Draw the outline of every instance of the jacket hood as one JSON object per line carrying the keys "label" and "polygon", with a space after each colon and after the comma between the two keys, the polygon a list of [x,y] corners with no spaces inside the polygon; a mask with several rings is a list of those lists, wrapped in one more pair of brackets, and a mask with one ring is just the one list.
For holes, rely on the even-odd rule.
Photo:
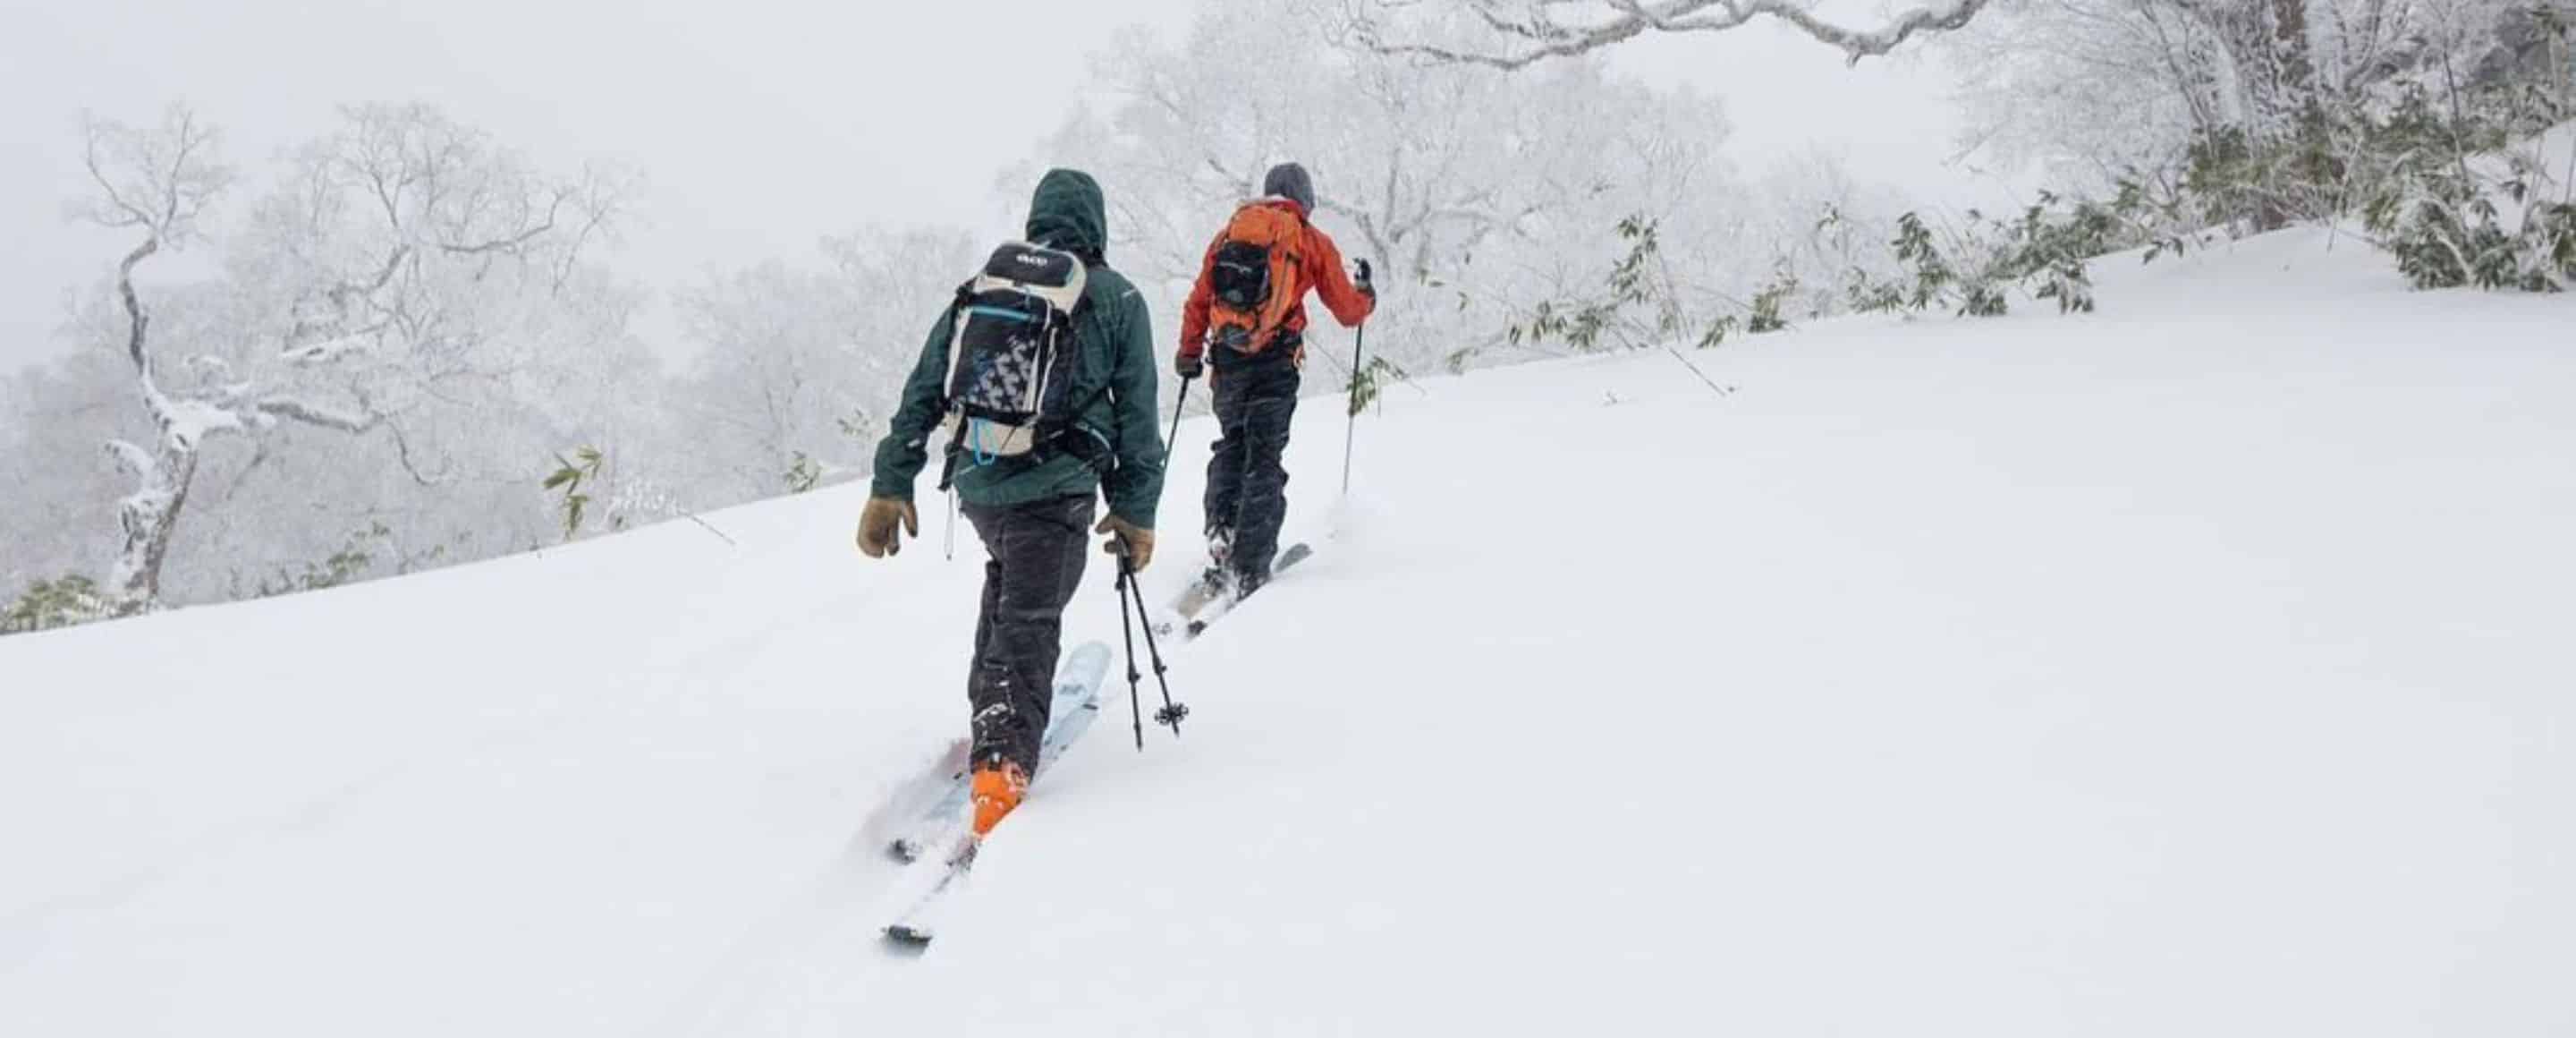
{"label": "jacket hood", "polygon": [[1247,200],[1242,205],[1256,205],[1268,207],[1293,214],[1301,221],[1311,221],[1313,215],[1305,206],[1290,198],[1275,196],[1265,196]]}
{"label": "jacket hood", "polygon": [[1048,171],[1036,186],[1025,231],[1029,241],[1071,252],[1094,264],[1104,260],[1107,239],[1104,195],[1096,180],[1084,172],[1060,168]]}
{"label": "jacket hood", "polygon": [[1311,177],[1301,165],[1292,162],[1273,166],[1264,177],[1263,194],[1292,200],[1310,212],[1315,206],[1315,193]]}

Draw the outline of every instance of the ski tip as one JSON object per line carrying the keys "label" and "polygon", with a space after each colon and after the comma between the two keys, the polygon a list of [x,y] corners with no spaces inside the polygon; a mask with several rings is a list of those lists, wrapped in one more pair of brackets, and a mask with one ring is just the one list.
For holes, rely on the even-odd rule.
{"label": "ski tip", "polygon": [[929,930],[898,923],[886,927],[883,932],[885,942],[889,949],[899,954],[917,956],[926,950],[934,936]]}

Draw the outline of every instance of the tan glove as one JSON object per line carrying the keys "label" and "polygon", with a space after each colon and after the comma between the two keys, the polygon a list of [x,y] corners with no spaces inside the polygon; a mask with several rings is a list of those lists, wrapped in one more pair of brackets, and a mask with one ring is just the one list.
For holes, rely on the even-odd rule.
{"label": "tan glove", "polygon": [[1130,567],[1133,572],[1142,572],[1149,566],[1153,553],[1155,536],[1152,530],[1135,525],[1112,513],[1100,521],[1095,529],[1095,533],[1110,534],[1113,539],[1104,545],[1104,552],[1113,556],[1124,555],[1130,560]]}
{"label": "tan glove", "polygon": [[[872,496],[867,503],[858,524],[856,540],[858,549],[869,558],[881,558],[899,553],[902,536],[918,536],[918,516],[912,501]],[[897,531],[898,522],[903,530],[900,536]]]}

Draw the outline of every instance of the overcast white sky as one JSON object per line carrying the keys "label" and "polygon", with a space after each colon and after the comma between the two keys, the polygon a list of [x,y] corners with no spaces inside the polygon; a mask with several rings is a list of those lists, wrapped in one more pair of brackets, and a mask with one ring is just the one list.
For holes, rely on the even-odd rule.
{"label": "overcast white sky", "polygon": [[[77,132],[82,111],[148,123],[170,99],[184,99],[227,132],[230,159],[247,167],[328,126],[337,104],[367,100],[425,100],[559,167],[601,157],[640,166],[652,182],[648,219],[612,261],[660,288],[685,282],[700,270],[776,257],[809,258],[818,236],[871,223],[958,222],[1000,233],[1017,201],[995,196],[994,179],[1062,121],[1091,53],[1125,22],[1185,27],[1190,0],[981,0],[973,4],[751,0],[617,0],[0,0],[0,295],[0,371],[53,354],[68,291],[99,277],[130,242],[62,219],[63,203],[83,193]],[[1939,75],[1898,62],[1846,69],[1832,52],[1772,28],[1723,35],[1645,40],[1619,51],[1619,65],[1660,82],[1693,83],[1728,100],[1743,165],[1816,142],[1846,154],[1859,175],[1955,196],[1965,178],[1941,165],[1956,132]]]}

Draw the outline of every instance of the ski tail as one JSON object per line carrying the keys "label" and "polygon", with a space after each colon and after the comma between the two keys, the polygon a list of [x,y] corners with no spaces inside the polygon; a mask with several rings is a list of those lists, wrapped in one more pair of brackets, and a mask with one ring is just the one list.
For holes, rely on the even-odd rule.
{"label": "ski tail", "polygon": [[[1240,598],[1229,594],[1212,603],[1207,609],[1186,619],[1184,641],[1197,638],[1216,622],[1228,615],[1242,602]],[[1308,544],[1299,542],[1283,550],[1273,565],[1271,579],[1275,581],[1311,556],[1313,552]]]}
{"label": "ski tail", "polygon": [[[938,915],[964,881],[983,845],[966,816],[966,783],[959,782],[954,804],[922,820],[921,828],[897,842],[895,853],[915,865],[895,896],[896,907],[882,933],[893,950],[917,952],[927,947],[937,931]],[[1101,713],[1101,689],[1108,672],[1112,653],[1105,643],[1093,642],[1076,649],[1059,669],[1054,710],[1042,747],[1040,764],[1032,782],[1043,781],[1070,746],[1092,727]]]}

